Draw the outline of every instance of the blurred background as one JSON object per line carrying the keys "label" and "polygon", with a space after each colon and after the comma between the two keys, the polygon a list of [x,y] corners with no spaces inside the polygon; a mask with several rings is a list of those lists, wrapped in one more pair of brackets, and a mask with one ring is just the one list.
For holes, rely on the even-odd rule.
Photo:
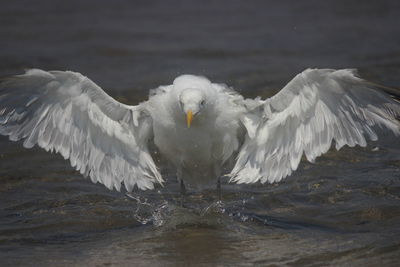
{"label": "blurred background", "polygon": [[[0,136],[0,259],[3,264],[32,265],[133,265],[137,266],[214,265],[242,266],[276,264],[321,265],[369,265],[382,264],[395,266],[400,258],[400,221],[399,140],[385,133],[381,141],[366,148],[344,149],[338,152],[332,151],[312,164],[303,162],[298,172],[281,184],[246,186],[224,185],[223,206],[214,206],[212,193],[191,196],[195,208],[183,210],[165,199],[179,197],[173,173],[163,173],[171,181],[168,189],[138,194],[144,205],[120,193],[107,190],[84,179],[57,155],[46,153],[38,149],[24,150],[19,143],[12,143]],[[14,0],[0,2],[0,78],[21,73],[28,68],[39,68],[47,70],[73,70],[88,76],[114,98],[128,104],[134,104],[147,99],[148,90],[164,84],[170,84],[176,76],[187,73],[205,76],[215,82],[228,84],[247,97],[269,96],[278,91],[298,73],[307,68],[357,68],[363,78],[394,88],[400,88],[400,2],[395,0],[365,1],[287,1],[158,0],[72,1],[43,0],[33,1]]]}
{"label": "blurred background", "polygon": [[214,81],[227,83],[252,95],[254,90],[279,89],[296,74],[307,68],[358,68],[364,76],[391,86],[398,86],[400,50],[399,3],[395,1],[244,1],[237,0],[227,1],[206,0],[202,1],[136,1],[118,0],[111,3],[107,1],[18,1],[3,2],[0,14],[1,27],[0,60],[0,76],[21,73],[24,68],[36,68],[78,71],[88,76],[111,94],[129,97],[134,94],[146,98],[147,90],[162,84],[169,84],[178,75],[186,73],[205,75]]}

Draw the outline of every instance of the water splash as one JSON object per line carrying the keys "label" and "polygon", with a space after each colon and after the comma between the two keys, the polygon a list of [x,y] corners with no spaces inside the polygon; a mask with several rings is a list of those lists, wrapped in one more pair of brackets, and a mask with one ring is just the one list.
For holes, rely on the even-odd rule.
{"label": "water splash", "polygon": [[[129,194],[126,194],[130,199],[135,201],[134,218],[140,223],[144,225],[152,225],[157,227],[175,228],[185,226],[198,226],[217,227],[227,220],[234,220],[244,222],[256,220],[261,221],[260,219],[246,213],[246,204],[253,199],[253,197],[246,199],[225,202],[220,200],[210,202],[197,196],[191,198],[187,197],[183,202],[181,198],[168,200],[164,199],[159,201],[153,199],[150,200],[146,197]],[[266,223],[266,219],[263,219],[264,223]]]}

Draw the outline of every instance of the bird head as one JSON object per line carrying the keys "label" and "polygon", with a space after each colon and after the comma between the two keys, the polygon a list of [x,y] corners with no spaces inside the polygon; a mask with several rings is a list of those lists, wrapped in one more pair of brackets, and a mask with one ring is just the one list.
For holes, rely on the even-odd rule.
{"label": "bird head", "polygon": [[179,96],[179,100],[181,108],[181,109],[186,115],[186,119],[187,127],[190,128],[193,118],[197,116],[197,115],[201,113],[206,104],[206,96],[203,90],[202,90],[198,88],[188,88],[183,90]]}

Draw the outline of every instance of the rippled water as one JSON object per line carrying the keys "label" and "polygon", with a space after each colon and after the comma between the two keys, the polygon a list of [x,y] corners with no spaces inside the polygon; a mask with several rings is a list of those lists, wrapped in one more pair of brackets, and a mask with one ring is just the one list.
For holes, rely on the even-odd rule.
{"label": "rippled water", "polygon": [[[26,150],[0,136],[0,259],[2,264],[49,266],[80,265],[183,266],[246,266],[275,264],[298,265],[372,265],[395,266],[400,258],[400,143],[394,136],[383,133],[383,138],[365,148],[345,148],[338,152],[333,150],[313,164],[304,161],[296,173],[279,184],[249,186],[224,184],[221,203],[214,191],[192,192],[182,200],[174,175],[161,163],[163,174],[168,180],[166,187],[146,192],[118,193],[84,179],[57,155],[46,153],[37,148]],[[363,77],[393,87],[400,86],[400,51],[399,4],[395,1],[253,1],[174,1],[167,1],[67,1],[16,1],[2,2],[0,10],[0,76],[21,73],[24,68],[35,67],[46,69],[71,69],[87,75],[118,100],[131,104],[146,100],[148,90],[162,84],[169,84],[178,74],[189,73],[205,75],[214,81],[227,83],[248,97],[271,95],[306,67],[358,68]]]}

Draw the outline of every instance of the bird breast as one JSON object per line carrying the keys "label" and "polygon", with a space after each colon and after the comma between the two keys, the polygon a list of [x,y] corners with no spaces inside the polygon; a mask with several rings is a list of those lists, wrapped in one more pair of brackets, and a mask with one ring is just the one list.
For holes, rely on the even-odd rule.
{"label": "bird breast", "polygon": [[209,133],[213,132],[210,125],[200,125],[194,121],[192,127],[188,128],[184,123],[178,122],[174,124],[170,124],[156,119],[153,123],[154,135],[154,142],[162,154],[165,156],[177,166],[185,165],[194,167],[194,165],[205,165],[213,163],[213,144],[217,142],[218,136],[213,136]]}

